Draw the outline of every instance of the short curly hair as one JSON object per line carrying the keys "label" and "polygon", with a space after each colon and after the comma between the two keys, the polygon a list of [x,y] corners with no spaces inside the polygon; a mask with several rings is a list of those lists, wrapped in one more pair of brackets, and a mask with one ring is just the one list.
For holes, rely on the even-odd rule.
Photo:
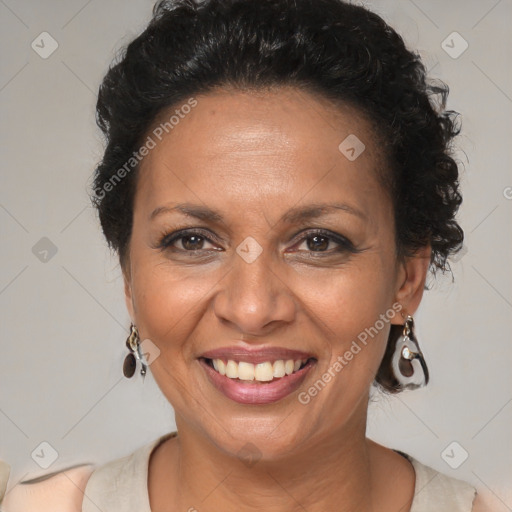
{"label": "short curly hair", "polygon": [[[118,253],[122,267],[127,262],[131,234],[138,165],[123,174],[123,180],[112,181],[138,149],[159,114],[196,94],[207,93],[224,86],[238,89],[294,86],[337,102],[355,107],[371,121],[384,145],[390,170],[387,182],[394,209],[397,255],[411,255],[420,248],[431,245],[430,272],[449,270],[448,257],[461,249],[464,236],[455,216],[462,201],[458,180],[458,168],[451,151],[452,140],[460,131],[457,112],[445,109],[449,88],[443,82],[430,80],[418,54],[407,49],[402,38],[379,16],[365,8],[339,0],[166,0],[155,3],[152,19],[145,30],[128,45],[112,65],[101,83],[97,104],[97,122],[106,137],[106,150],[95,172],[91,199],[98,212],[103,231],[110,247]],[[398,388],[381,377],[383,387],[394,392]]]}

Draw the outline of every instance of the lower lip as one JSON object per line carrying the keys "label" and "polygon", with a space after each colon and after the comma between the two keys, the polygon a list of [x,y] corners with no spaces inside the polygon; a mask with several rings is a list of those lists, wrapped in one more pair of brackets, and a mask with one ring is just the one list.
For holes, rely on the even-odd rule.
{"label": "lower lip", "polygon": [[216,371],[203,359],[199,359],[199,361],[213,385],[226,396],[232,400],[244,404],[259,405],[272,403],[280,400],[297,390],[314,364],[315,360],[309,360],[303,368],[291,374],[270,382],[248,381],[243,381],[236,379],[232,379],[222,375]]}

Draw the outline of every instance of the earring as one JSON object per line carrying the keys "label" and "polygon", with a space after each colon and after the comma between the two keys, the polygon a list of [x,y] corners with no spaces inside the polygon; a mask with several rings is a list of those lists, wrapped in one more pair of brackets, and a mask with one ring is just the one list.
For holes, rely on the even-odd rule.
{"label": "earring", "polygon": [[397,339],[395,349],[392,357],[391,364],[393,375],[397,381],[400,389],[414,389],[427,385],[429,380],[429,374],[427,366],[414,333],[414,322],[411,316],[407,315],[403,329],[402,335]]}
{"label": "earring", "polygon": [[125,358],[123,365],[123,373],[126,378],[132,378],[136,369],[136,360],[138,359],[141,363],[141,374],[144,379],[146,372],[146,366],[143,361],[143,356],[141,352],[139,332],[133,322],[130,327],[130,333],[126,341],[126,345],[130,352]]}

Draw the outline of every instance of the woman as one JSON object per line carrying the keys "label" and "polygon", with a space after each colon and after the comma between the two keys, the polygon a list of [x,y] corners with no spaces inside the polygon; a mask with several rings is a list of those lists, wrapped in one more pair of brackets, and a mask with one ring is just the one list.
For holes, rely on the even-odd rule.
{"label": "woman", "polygon": [[[472,485],[438,473],[407,454],[381,446],[365,437],[369,392],[373,383],[392,393],[428,384],[428,370],[415,335],[413,317],[421,301],[427,273],[447,270],[447,258],[460,249],[464,234],[454,218],[461,202],[457,166],[448,149],[457,132],[453,112],[443,111],[448,88],[428,83],[420,57],[406,49],[401,38],[376,14],[338,0],[183,0],[156,4],[153,20],[103,79],[97,106],[98,122],[107,139],[105,154],[96,171],[93,197],[108,244],[118,252],[124,278],[126,303],[132,322],[124,374],[150,371],[175,411],[177,429],[130,455],[97,468],[77,467],[73,476],[55,486],[56,476],[17,489],[55,488],[69,504],[69,510],[123,512],[215,511],[219,510],[407,512],[484,510]],[[30,508],[14,490],[3,505],[7,512]]]}

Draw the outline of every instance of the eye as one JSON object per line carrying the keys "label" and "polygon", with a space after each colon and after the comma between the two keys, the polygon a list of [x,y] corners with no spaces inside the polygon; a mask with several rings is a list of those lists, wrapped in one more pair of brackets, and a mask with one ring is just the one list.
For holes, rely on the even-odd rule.
{"label": "eye", "polygon": [[[185,252],[191,252],[207,250],[212,250],[204,245],[208,244],[214,245],[208,236],[212,236],[201,230],[182,230],[180,231],[163,235],[157,247],[163,250],[168,249],[173,249]],[[214,246],[214,250],[219,250],[219,248]]]}
{"label": "eye", "polygon": [[[315,253],[326,253],[329,255],[335,253],[350,252],[354,253],[358,252],[350,240],[342,236],[326,230],[316,230],[308,232],[302,236],[300,245],[295,246],[295,251],[307,251]],[[305,249],[299,249],[304,246],[305,246]]]}

